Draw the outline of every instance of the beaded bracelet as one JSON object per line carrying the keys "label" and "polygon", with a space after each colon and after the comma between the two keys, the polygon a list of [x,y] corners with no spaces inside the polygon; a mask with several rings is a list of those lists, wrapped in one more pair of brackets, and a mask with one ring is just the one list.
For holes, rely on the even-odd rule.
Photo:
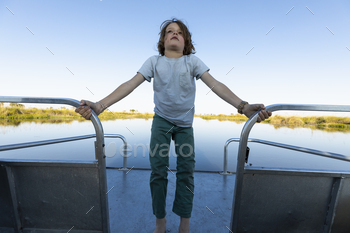
{"label": "beaded bracelet", "polygon": [[243,112],[242,112],[245,105],[249,103],[245,101],[242,101],[237,108],[238,109],[238,113],[243,114]]}

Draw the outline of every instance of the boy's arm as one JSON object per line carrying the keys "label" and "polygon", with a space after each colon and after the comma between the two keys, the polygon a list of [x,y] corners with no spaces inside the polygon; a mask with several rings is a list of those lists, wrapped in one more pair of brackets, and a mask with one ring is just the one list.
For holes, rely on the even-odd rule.
{"label": "boy's arm", "polygon": [[[202,81],[216,94],[222,99],[236,108],[238,108],[238,107],[242,101],[239,97],[234,94],[228,87],[214,78],[206,71],[201,77]],[[262,121],[269,118],[270,115],[271,117],[271,112],[263,110],[266,109],[265,108],[263,104],[248,104],[244,105],[243,110],[242,109],[243,114],[249,117],[257,111],[262,110],[262,111],[259,112],[258,122]]]}
{"label": "boy's arm", "polygon": [[145,81],[145,79],[141,73],[137,73],[133,78],[126,82],[122,84],[110,94],[108,96],[101,100],[95,103],[86,100],[82,100],[80,104],[81,106],[76,109],[75,111],[80,114],[86,119],[88,120],[91,116],[91,108],[98,115],[110,106],[119,101],[128,95],[136,88]]}

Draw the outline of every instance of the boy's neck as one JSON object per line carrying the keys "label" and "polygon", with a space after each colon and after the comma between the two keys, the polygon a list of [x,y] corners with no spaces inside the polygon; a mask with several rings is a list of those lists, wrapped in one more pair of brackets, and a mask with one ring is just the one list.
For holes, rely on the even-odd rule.
{"label": "boy's neck", "polygon": [[165,50],[164,53],[164,55],[168,58],[179,58],[183,56],[183,53],[182,52]]}

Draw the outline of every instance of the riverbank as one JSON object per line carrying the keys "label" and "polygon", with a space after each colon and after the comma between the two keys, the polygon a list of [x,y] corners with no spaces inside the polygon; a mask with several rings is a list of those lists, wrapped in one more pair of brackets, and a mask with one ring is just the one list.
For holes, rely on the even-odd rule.
{"label": "riverbank", "polygon": [[[12,104],[12,106],[6,107],[0,105],[0,120],[46,120],[63,119],[85,120],[71,108],[70,109],[63,107],[61,109],[57,109],[49,108],[51,109],[29,108],[24,108],[24,106],[20,104]],[[126,112],[112,112],[108,110],[99,115],[99,120],[128,119],[132,119],[136,118],[147,119],[153,118],[154,113],[148,113]]]}
{"label": "riverbank", "polygon": [[[262,122],[266,124],[272,124],[276,128],[284,127],[293,128],[301,127],[322,130],[331,131],[335,131],[350,132],[350,117],[321,116],[307,116],[303,117],[295,116],[285,116],[275,115]],[[223,115],[197,115],[195,116],[207,120],[231,121],[238,122],[245,122],[248,118],[240,114],[232,115]]]}
{"label": "riverbank", "polygon": [[[23,121],[37,121],[41,123],[68,123],[74,121],[72,120],[84,121],[84,119],[72,109],[65,108],[57,109],[52,109],[24,108],[24,106],[19,104],[12,104],[12,106],[6,107],[0,105],[0,125],[16,125]],[[262,123],[271,124],[276,128],[283,127],[295,128],[298,127],[304,127],[321,130],[350,132],[350,117],[320,116],[307,116],[303,117],[295,116],[284,116],[274,115]],[[101,121],[107,120],[124,119],[145,119],[147,120],[153,118],[154,113],[139,113],[133,110],[130,112],[112,112],[108,110],[99,115]],[[244,122],[248,119],[244,116],[239,114],[224,115],[220,114],[218,115],[194,115],[197,117],[207,120],[231,121],[238,122]]]}

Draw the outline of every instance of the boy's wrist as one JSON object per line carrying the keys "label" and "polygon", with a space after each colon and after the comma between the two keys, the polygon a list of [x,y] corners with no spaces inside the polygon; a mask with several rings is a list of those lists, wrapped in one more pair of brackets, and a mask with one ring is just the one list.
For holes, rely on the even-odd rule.
{"label": "boy's wrist", "polygon": [[246,104],[245,104],[242,110],[242,114],[245,115],[246,115],[247,112],[249,108],[249,103],[248,103]]}
{"label": "boy's wrist", "polygon": [[101,102],[97,101],[95,104],[95,106],[97,109],[95,110],[98,110],[97,116],[98,115],[103,112],[106,108],[105,105],[104,106]]}

